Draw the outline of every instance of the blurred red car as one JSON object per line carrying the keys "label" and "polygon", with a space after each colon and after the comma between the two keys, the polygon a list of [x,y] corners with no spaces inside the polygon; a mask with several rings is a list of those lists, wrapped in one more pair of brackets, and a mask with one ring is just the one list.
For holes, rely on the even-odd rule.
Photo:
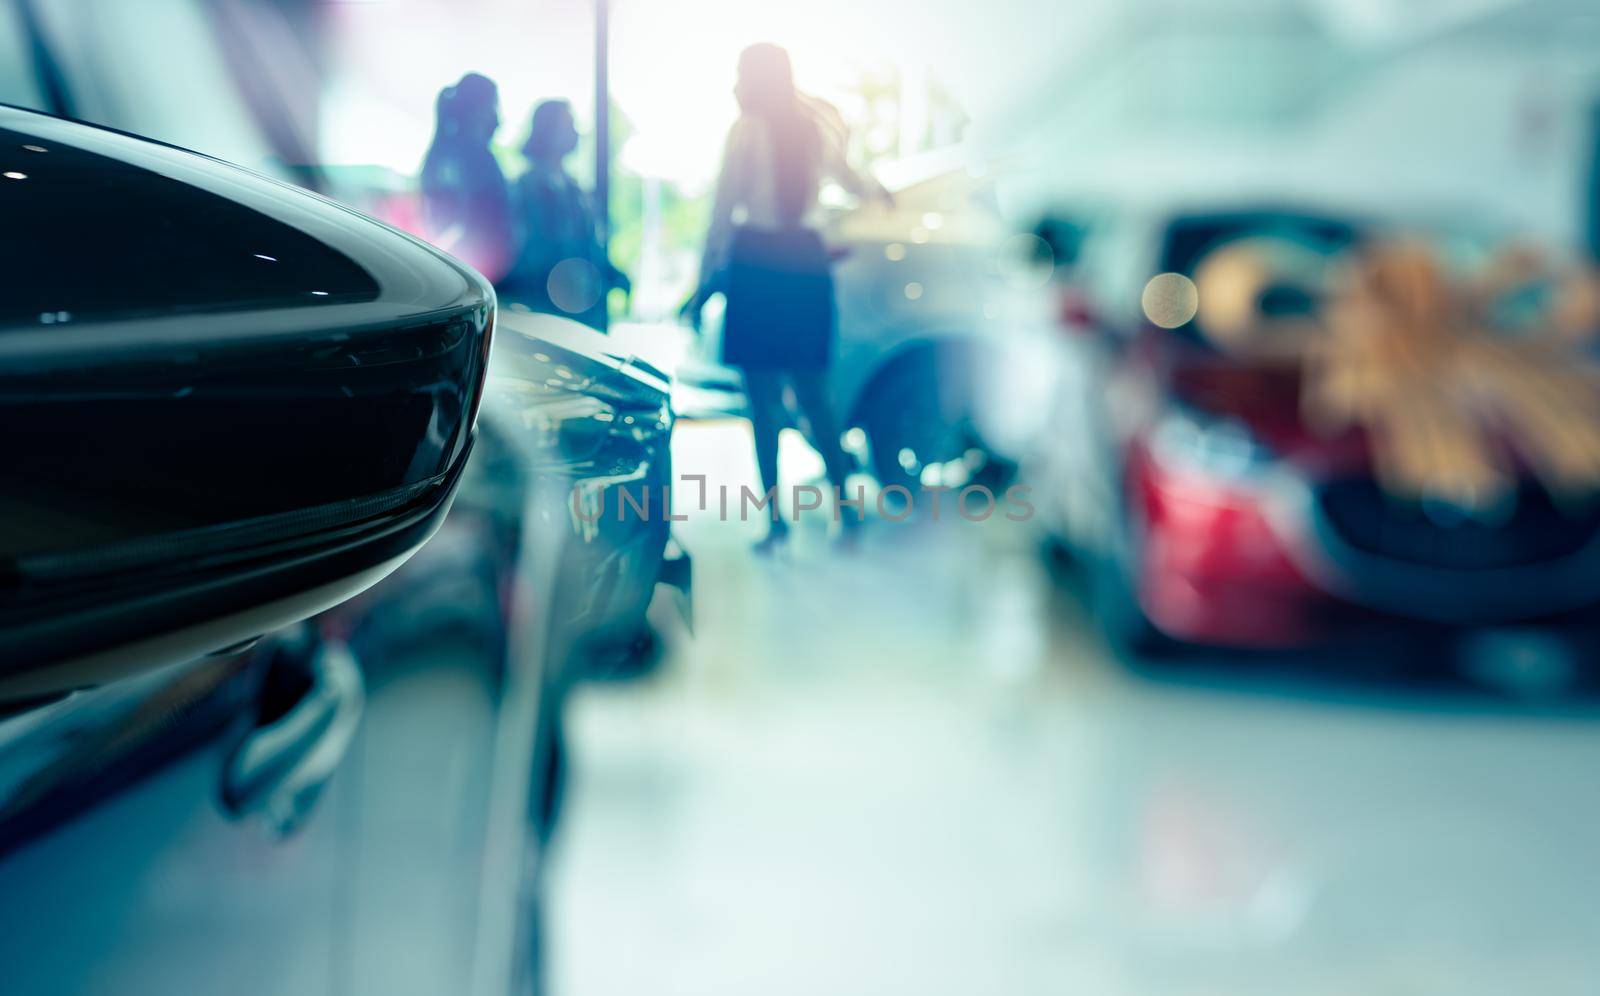
{"label": "blurred red car", "polygon": [[[1491,516],[1387,495],[1373,478],[1367,441],[1358,430],[1327,438],[1310,432],[1300,419],[1300,375],[1295,366],[1258,364],[1221,353],[1192,319],[1172,329],[1157,327],[1140,307],[1143,288],[1158,273],[1191,276],[1206,254],[1236,240],[1266,238],[1290,242],[1330,261],[1375,230],[1357,220],[1270,207],[1130,214],[1104,221],[1056,220],[1039,231],[1058,246],[1060,309],[1066,372],[1056,424],[1063,427],[1044,460],[1039,498],[1054,537],[1089,568],[1097,613],[1117,645],[1136,653],[1187,644],[1278,649],[1325,644],[1356,635],[1412,633],[1438,649],[1469,629],[1584,621],[1584,611],[1600,599],[1600,506],[1559,503],[1532,478],[1520,481],[1513,499]],[[1305,293],[1286,287],[1266,292],[1261,307],[1292,314],[1315,306]]]}

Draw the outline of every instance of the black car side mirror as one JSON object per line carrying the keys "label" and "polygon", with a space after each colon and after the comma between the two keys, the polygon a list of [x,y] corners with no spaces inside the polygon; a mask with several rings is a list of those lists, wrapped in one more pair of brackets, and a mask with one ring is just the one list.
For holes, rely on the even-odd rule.
{"label": "black car side mirror", "polygon": [[314,195],[205,157],[99,129],[0,106],[0,642],[0,703],[56,694],[227,647],[334,605],[384,576],[426,541],[446,513],[470,450],[494,320],[494,293],[479,275],[418,241]]}

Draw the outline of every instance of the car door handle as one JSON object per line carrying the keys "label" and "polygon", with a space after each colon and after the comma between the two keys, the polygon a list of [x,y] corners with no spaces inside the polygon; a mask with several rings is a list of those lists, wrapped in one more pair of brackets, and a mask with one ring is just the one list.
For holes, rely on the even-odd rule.
{"label": "car door handle", "polygon": [[366,699],[361,669],[349,647],[340,641],[308,635],[274,657],[271,667],[296,669],[295,684],[304,690],[286,709],[252,729],[231,754],[223,770],[221,793],[224,809],[238,818],[257,816],[278,836],[289,836],[301,826],[354,740]]}

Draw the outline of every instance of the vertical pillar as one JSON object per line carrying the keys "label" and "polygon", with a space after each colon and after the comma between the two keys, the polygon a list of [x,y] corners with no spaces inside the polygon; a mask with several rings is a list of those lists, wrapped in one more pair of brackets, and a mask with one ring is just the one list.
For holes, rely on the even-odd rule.
{"label": "vertical pillar", "polygon": [[611,227],[610,185],[612,161],[609,123],[610,100],[609,95],[609,26],[610,0],[595,0],[595,166],[594,199],[601,248],[608,253]]}
{"label": "vertical pillar", "polygon": [[[595,0],[595,220],[600,231],[600,251],[609,259],[611,247],[611,0]],[[604,331],[610,320],[610,312],[603,297],[600,301],[600,327]]]}

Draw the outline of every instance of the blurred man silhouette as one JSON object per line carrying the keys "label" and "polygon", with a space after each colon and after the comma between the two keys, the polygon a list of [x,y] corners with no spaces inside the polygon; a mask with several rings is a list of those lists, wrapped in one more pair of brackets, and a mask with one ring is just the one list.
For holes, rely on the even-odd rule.
{"label": "blurred man silhouette", "polygon": [[605,329],[607,292],[613,288],[631,290],[630,280],[611,263],[601,243],[594,207],[588,194],[565,170],[564,161],[577,147],[579,137],[569,102],[549,99],[536,106],[523,152],[530,166],[517,182],[514,199],[521,247],[503,294],[538,311],[569,315],[597,329]]}
{"label": "blurred man silhouette", "polygon": [[511,207],[507,184],[489,146],[499,125],[497,85],[478,73],[468,73],[457,83],[442,90],[436,102],[436,130],[422,167],[421,184],[425,233],[432,242],[473,266],[492,281],[499,281],[509,269],[513,254]]}
{"label": "blurred man silhouette", "polygon": [[[790,405],[798,409],[798,425],[824,460],[830,482],[843,490],[848,466],[827,399],[827,374],[835,332],[835,304],[829,252],[812,222],[822,181],[829,177],[857,196],[888,196],[880,185],[849,168],[844,155],[844,130],[836,111],[796,91],[789,54],[774,44],[756,44],[741,53],[735,92],[741,113],[727,137],[697,289],[682,310],[696,326],[707,298],[720,291],[726,298],[722,359],[743,372],[763,488],[777,488],[779,433],[790,420]],[[757,549],[763,553],[786,540],[788,525],[779,517]],[[839,510],[847,532],[859,521],[851,511]]]}

